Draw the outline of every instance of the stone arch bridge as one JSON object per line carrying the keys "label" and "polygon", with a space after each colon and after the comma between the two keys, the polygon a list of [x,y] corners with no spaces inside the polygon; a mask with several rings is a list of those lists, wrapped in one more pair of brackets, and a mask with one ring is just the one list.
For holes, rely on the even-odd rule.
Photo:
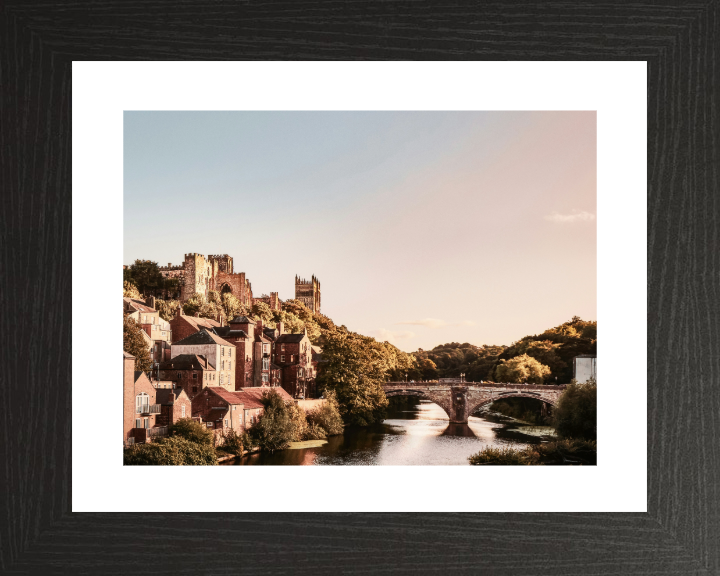
{"label": "stone arch bridge", "polygon": [[482,406],[503,398],[525,397],[539,400],[554,407],[566,386],[560,385],[512,384],[459,382],[446,384],[442,383],[389,382],[384,385],[385,394],[388,398],[396,396],[413,396],[429,400],[437,404],[444,409],[452,423],[467,423],[469,416]]}

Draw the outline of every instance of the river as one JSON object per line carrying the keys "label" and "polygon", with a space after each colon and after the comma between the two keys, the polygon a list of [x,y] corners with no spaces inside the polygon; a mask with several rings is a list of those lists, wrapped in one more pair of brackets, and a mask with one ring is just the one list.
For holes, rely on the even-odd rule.
{"label": "river", "polygon": [[235,460],[234,465],[468,465],[468,457],[488,445],[520,447],[549,440],[550,436],[541,436],[549,429],[528,427],[521,423],[496,413],[486,412],[471,416],[467,425],[451,424],[445,412],[437,405],[425,400],[419,400],[400,405],[391,404],[388,410],[388,418],[380,424],[366,428],[346,428],[344,435],[329,438],[327,443],[319,447],[290,449],[272,453],[256,453]]}

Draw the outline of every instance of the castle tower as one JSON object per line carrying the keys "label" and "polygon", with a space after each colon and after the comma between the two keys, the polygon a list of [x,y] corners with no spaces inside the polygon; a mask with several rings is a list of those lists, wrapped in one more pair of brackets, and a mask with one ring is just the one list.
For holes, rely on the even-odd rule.
{"label": "castle tower", "polygon": [[192,297],[196,292],[207,296],[210,278],[210,268],[209,263],[203,255],[195,253],[185,254],[184,261],[184,282],[181,294],[181,300],[186,301]]}
{"label": "castle tower", "polygon": [[310,281],[304,280],[296,275],[295,280],[295,299],[302,302],[314,313],[319,314],[320,312],[321,299],[320,294],[320,281],[313,275]]}

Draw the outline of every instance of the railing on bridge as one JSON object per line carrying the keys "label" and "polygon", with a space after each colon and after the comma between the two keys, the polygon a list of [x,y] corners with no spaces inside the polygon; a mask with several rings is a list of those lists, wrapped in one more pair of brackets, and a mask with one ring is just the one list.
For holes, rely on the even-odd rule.
{"label": "railing on bridge", "polygon": [[565,389],[566,385],[542,384],[533,384],[525,383],[521,384],[507,383],[499,383],[486,381],[478,382],[464,382],[448,383],[435,381],[396,381],[386,382],[385,386],[442,386],[455,385],[494,388],[517,389],[522,390],[533,389],[556,390]]}

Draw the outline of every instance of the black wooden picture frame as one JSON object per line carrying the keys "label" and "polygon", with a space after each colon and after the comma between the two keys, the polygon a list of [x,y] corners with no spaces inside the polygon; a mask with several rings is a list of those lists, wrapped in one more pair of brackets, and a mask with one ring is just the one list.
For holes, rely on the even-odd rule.
{"label": "black wooden picture frame", "polygon": [[[436,5],[426,1],[365,3],[331,0],[324,2],[188,1],[32,3],[10,0],[0,5],[0,186],[4,200],[0,226],[2,333],[0,380],[4,403],[0,420],[0,572],[6,574],[386,574],[524,574],[528,575],[719,574],[720,568],[720,229],[720,19],[717,2],[481,2]],[[72,60],[643,60],[648,65],[648,513],[373,514],[119,514],[71,513],[71,297],[73,288],[92,297],[91,269],[87,286],[72,286],[71,169]],[[428,498],[441,498],[444,490],[465,490],[470,498],[484,486],[428,486]],[[538,498],[562,501],[563,486],[537,486]],[[175,497],[174,487],[148,487],[149,498]],[[628,450],[641,452],[645,446],[628,437]],[[620,398],[616,404],[623,419],[644,416],[626,413]],[[222,488],[211,488],[211,497],[222,497]]]}

